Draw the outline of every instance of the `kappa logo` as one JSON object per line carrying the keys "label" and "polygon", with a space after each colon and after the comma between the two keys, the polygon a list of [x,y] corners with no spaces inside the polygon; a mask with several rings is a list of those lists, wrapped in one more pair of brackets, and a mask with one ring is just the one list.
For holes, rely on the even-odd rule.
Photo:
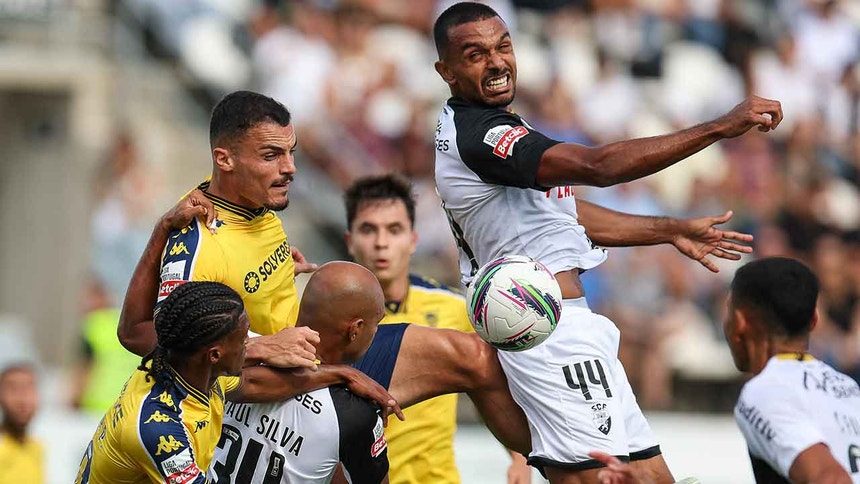
{"label": "kappa logo", "polygon": [[170,407],[176,408],[175,407],[174,402],[172,396],[167,391],[163,391],[158,397],[153,397],[153,400],[157,399],[158,400],[162,403]]}
{"label": "kappa logo", "polygon": [[209,420],[197,420],[199,421],[195,421],[195,428],[194,432],[196,433],[203,429],[209,424]]}
{"label": "kappa logo", "polygon": [[169,255],[174,256],[182,254],[190,255],[188,251],[184,242],[180,241],[174,243],[170,250]]}
{"label": "kappa logo", "polygon": [[607,436],[611,429],[611,416],[607,408],[607,404],[603,403],[597,403],[591,406],[593,413],[593,422],[597,429]]}
{"label": "kappa logo", "polygon": [[163,453],[170,453],[184,446],[183,444],[175,439],[174,435],[168,435],[166,439],[163,435],[159,437],[159,442],[155,456],[159,456]]}
{"label": "kappa logo", "polygon": [[174,420],[168,415],[164,414],[157,410],[143,423],[148,425],[150,422],[163,423],[168,422]]}
{"label": "kappa logo", "polygon": [[522,126],[499,125],[494,127],[487,131],[483,140],[485,144],[493,147],[493,154],[504,159],[510,156],[513,150],[515,143],[521,138],[529,134],[528,129]]}

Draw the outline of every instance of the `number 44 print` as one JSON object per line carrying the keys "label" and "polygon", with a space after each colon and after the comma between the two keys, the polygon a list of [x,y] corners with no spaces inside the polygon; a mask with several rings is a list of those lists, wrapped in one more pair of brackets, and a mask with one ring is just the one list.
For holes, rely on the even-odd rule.
{"label": "number 44 print", "polygon": [[598,388],[602,388],[607,398],[612,398],[612,393],[602,365],[600,361],[596,359],[583,362],[578,362],[572,365],[573,370],[571,370],[571,365],[566,365],[562,368],[568,387],[574,390],[580,390],[587,402],[593,399],[591,391],[587,383],[590,383]]}

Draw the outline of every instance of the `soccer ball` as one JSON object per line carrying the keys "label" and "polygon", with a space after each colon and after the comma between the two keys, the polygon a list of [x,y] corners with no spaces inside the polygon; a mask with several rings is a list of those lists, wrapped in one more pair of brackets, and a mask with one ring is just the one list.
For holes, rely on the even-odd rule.
{"label": "soccer ball", "polygon": [[494,347],[506,351],[523,351],[540,344],[552,333],[558,323],[561,313],[561,290],[554,276],[543,264],[524,256],[515,255],[500,258],[486,264],[476,274],[466,293],[467,308],[470,321],[477,334]]}

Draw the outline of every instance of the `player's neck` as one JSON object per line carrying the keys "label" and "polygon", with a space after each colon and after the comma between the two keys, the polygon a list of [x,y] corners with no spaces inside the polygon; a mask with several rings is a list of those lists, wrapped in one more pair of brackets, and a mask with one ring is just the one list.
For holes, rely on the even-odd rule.
{"label": "player's neck", "polygon": [[407,296],[410,283],[408,273],[401,277],[387,281],[381,284],[383,289],[384,297],[386,302],[396,301],[397,302],[402,302]]}
{"label": "player's neck", "polygon": [[171,360],[170,363],[174,370],[190,385],[205,395],[209,395],[209,391],[216,378],[212,371],[212,367],[204,361],[196,360],[192,357],[181,360]]}
{"label": "player's neck", "polygon": [[27,436],[26,427],[19,427],[11,424],[8,420],[4,420],[0,426],[1,432],[8,434],[10,437],[19,442],[24,442]]}
{"label": "player's neck", "polygon": [[232,203],[251,210],[255,210],[260,208],[241,196],[239,191],[225,178],[217,174],[213,174],[209,186],[205,191],[208,193]]}
{"label": "player's neck", "polygon": [[337,344],[326,344],[327,342],[331,343],[328,338],[324,339],[321,338],[317,353],[317,358],[324,364],[343,364],[344,352]]}
{"label": "player's neck", "polygon": [[791,340],[774,338],[767,341],[763,341],[750,351],[750,369],[753,374],[757,375],[764,369],[770,359],[775,356],[782,353],[803,354],[807,352],[808,348],[808,344],[806,340]]}

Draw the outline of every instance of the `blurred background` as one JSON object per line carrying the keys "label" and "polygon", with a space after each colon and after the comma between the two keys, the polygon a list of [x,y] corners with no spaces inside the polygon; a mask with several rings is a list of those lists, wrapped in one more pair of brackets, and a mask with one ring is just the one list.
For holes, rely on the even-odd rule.
{"label": "blurred background", "polygon": [[[416,271],[457,286],[456,250],[433,185],[433,127],[448,90],[433,69],[432,22],[452,0],[0,0],[0,365],[26,360],[37,365],[41,400],[33,430],[46,447],[48,482],[70,482],[96,423],[118,389],[86,387],[91,380],[122,382],[136,363],[109,341],[126,285],[157,217],[210,172],[207,116],[220,97],[236,89],[253,89],[275,97],[292,111],[300,142],[290,208],[282,215],[290,240],[315,262],[346,258],[341,190],[359,176],[395,170],[412,178],[418,195]],[[776,132],[724,141],[649,179],[606,189],[577,189],[577,197],[633,213],[693,217],[735,212],[730,228],[755,234],[755,257],[785,255],[804,259],[822,279],[821,324],[814,334],[813,354],[860,379],[860,63],[860,0],[492,0],[514,36],[519,82],[515,110],[551,138],[592,145],[667,132],[720,116],[750,93],[781,100],[786,118]],[[720,330],[726,287],[737,264],[726,262],[716,276],[667,247],[610,250],[610,261],[583,275],[592,308],[609,316],[623,329],[621,355],[642,408],[650,415],[676,476],[699,475],[704,482],[750,482],[746,451],[729,415],[743,380],[734,369]],[[477,425],[467,405],[463,405],[457,451],[464,482],[503,482],[506,456]]]}

